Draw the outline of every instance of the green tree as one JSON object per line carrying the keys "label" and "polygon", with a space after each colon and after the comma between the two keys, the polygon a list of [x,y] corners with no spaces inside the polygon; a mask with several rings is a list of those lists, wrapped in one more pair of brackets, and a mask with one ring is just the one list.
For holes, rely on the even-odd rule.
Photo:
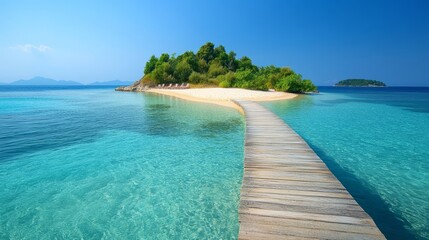
{"label": "green tree", "polygon": [[[262,78],[265,79],[265,87],[268,89],[273,89],[276,84],[281,77],[280,68],[278,68],[272,65],[269,66],[260,68],[258,74],[259,74],[258,78]],[[258,80],[261,81],[263,80]]]}
{"label": "green tree", "polygon": [[214,44],[210,42],[208,42],[202,46],[201,47],[197,53],[198,54],[196,54],[199,59],[202,59],[206,61],[206,63],[208,63],[213,59],[215,58],[214,49]]}
{"label": "green tree", "polygon": [[257,67],[253,65],[251,59],[249,57],[245,56],[244,56],[239,60],[238,65],[239,70],[246,70],[257,71]]}
{"label": "green tree", "polygon": [[151,76],[155,82],[156,83],[165,83],[176,82],[173,80],[175,80],[173,76],[172,77],[173,71],[173,70],[168,62],[164,62],[156,66],[155,70],[151,73]]}
{"label": "green tree", "polygon": [[226,54],[226,51],[223,45],[221,45],[217,46],[214,50],[214,57],[216,58],[222,55],[222,54]]}
{"label": "green tree", "polygon": [[303,89],[303,84],[301,75],[294,74],[287,77],[290,77],[290,84],[288,92],[299,93],[304,92]]}
{"label": "green tree", "polygon": [[[152,56],[146,64],[144,70],[144,75],[140,80],[142,84],[151,85],[162,83],[176,83],[187,82],[195,84],[215,84],[222,87],[236,87],[249,89],[266,90],[274,88],[278,91],[285,91],[301,93],[314,91],[318,88],[309,80],[302,80],[302,76],[297,74],[288,67],[282,67],[268,66],[259,68],[253,64],[249,57],[244,56],[237,61],[235,52],[231,51],[227,54],[226,49],[221,45],[215,47],[213,43],[209,42],[200,47],[196,54],[190,50],[176,57],[175,54],[170,55],[166,53],[161,54],[159,58]],[[338,84],[367,84],[376,85],[381,83],[373,80],[355,79],[342,81]]]}
{"label": "green tree", "polygon": [[207,72],[209,67],[207,63],[204,59],[198,59],[197,66],[198,72],[202,73],[206,73]]}
{"label": "green tree", "polygon": [[238,65],[239,65],[237,60],[236,59],[236,53],[232,51],[230,51],[228,55],[227,64],[227,66],[226,67],[230,70],[228,71],[232,71],[234,72],[238,69]]}
{"label": "green tree", "polygon": [[225,48],[221,45],[220,45],[214,49],[214,57],[215,55],[214,61],[218,61],[223,67],[227,68],[228,62],[228,54],[226,52]]}
{"label": "green tree", "polygon": [[184,60],[190,65],[193,71],[198,71],[198,60],[195,54],[191,51],[188,51],[181,55],[180,55],[177,57],[177,61],[180,62]]}
{"label": "green tree", "polygon": [[233,72],[229,72],[224,75],[219,75],[217,78],[219,83],[219,87],[226,88],[232,87],[234,85],[236,78],[235,80],[235,76]]}
{"label": "green tree", "polygon": [[226,73],[227,71],[221,64],[219,61],[212,61],[210,65],[209,66],[208,72],[208,76],[214,78],[218,76],[218,75],[222,75]]}
{"label": "green tree", "polygon": [[317,88],[310,80],[306,79],[304,81],[303,79],[302,85],[303,87],[302,88],[303,92],[313,92],[317,90]]}
{"label": "green tree", "polygon": [[189,82],[192,83],[196,84],[201,83],[207,83],[208,81],[207,75],[196,72],[192,72],[190,76],[189,77]]}
{"label": "green tree", "polygon": [[187,59],[184,59],[178,63],[175,68],[174,75],[178,82],[187,82],[192,72],[192,68],[190,64],[187,61]]}
{"label": "green tree", "polygon": [[158,61],[158,57],[157,59],[154,55],[152,55],[149,61],[146,63],[144,71],[144,74],[148,74],[154,70]]}
{"label": "green tree", "polygon": [[257,74],[255,80],[253,80],[251,89],[258,90],[263,90],[265,91],[271,88],[273,88],[272,87],[267,80],[266,76],[259,74]]}
{"label": "green tree", "polygon": [[168,62],[170,58],[169,54],[165,53],[162,53],[160,57],[158,63],[161,64],[165,62]]}
{"label": "green tree", "polygon": [[281,91],[286,91],[295,93],[299,93],[306,92],[304,88],[305,84],[302,79],[302,76],[298,74],[292,73],[294,74],[287,75],[286,77],[282,77],[277,83],[275,87],[276,87],[276,90]]}
{"label": "green tree", "polygon": [[301,91],[300,86],[301,86],[300,82],[302,82],[301,77],[300,75],[295,74],[291,74],[286,76],[281,77],[277,83],[276,82],[275,88],[278,92],[279,91],[300,92]]}
{"label": "green tree", "polygon": [[233,87],[243,88],[247,88],[247,89],[251,88],[252,84],[252,82],[251,82],[255,77],[252,70],[250,69],[241,69],[235,73],[235,78],[236,80],[234,84],[233,83]]}

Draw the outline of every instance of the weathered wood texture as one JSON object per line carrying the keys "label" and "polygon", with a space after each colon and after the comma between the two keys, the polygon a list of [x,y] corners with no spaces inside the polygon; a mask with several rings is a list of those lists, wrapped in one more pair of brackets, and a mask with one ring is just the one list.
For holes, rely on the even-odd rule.
{"label": "weathered wood texture", "polygon": [[241,194],[239,213],[240,228],[239,239],[380,239],[385,239],[384,235],[378,229],[372,219],[358,204],[304,140],[277,116],[260,105],[252,101],[235,100],[243,109],[246,116],[246,131],[244,173]]}

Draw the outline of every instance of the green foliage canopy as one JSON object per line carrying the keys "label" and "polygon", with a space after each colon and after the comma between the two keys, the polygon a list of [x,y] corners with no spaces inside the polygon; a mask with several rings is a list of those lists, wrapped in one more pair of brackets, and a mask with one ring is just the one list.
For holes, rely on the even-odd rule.
{"label": "green foliage canopy", "polygon": [[144,70],[144,76],[142,80],[145,84],[154,85],[164,83],[179,83],[188,82],[194,84],[201,84],[214,85],[222,87],[232,87],[259,90],[265,90],[274,89],[278,91],[284,91],[300,93],[303,92],[312,92],[317,90],[316,86],[309,80],[303,80],[301,75],[297,74],[288,67],[276,67],[272,65],[260,68],[254,65],[249,57],[244,56],[240,59],[236,59],[236,53],[232,51],[227,53],[224,46],[220,45],[216,47],[213,43],[209,42],[200,47],[196,55],[192,51],[188,51],[178,56],[163,53],[159,58],[152,56],[146,64]]}
{"label": "green foliage canopy", "polygon": [[378,86],[382,87],[386,86],[385,83],[384,83],[380,81],[363,79],[347,79],[345,80],[340,81],[334,85],[337,86],[357,86],[361,87],[368,86]]}

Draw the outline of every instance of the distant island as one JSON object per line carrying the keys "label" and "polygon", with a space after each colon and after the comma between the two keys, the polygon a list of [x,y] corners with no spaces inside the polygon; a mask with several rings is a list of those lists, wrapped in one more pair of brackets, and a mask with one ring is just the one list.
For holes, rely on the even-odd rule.
{"label": "distant island", "polygon": [[[4,83],[1,85],[20,85],[41,86],[81,86],[85,84],[83,84],[75,81],[57,80],[38,76],[27,80],[20,80],[9,83]],[[95,86],[118,86],[129,85],[133,82],[129,81],[111,80],[113,81],[96,82],[88,84],[86,85]]]}
{"label": "distant island", "polygon": [[363,79],[348,79],[337,82],[334,86],[341,87],[385,87],[386,85],[386,84],[380,81]]}
{"label": "distant island", "polygon": [[82,85],[81,83],[73,81],[57,80],[52,79],[48,78],[40,77],[36,77],[26,80],[20,80],[9,83],[9,85],[58,85],[71,86]]}
{"label": "distant island", "polygon": [[164,53],[157,57],[153,55],[146,64],[144,70],[144,75],[141,79],[130,86],[118,88],[117,90],[128,91],[142,91],[145,89],[162,85],[170,86],[178,84],[189,83],[194,87],[209,87],[240,88],[266,91],[272,89],[278,91],[298,93],[313,92],[317,90],[316,86],[309,80],[303,79],[301,75],[296,73],[288,67],[277,67],[272,65],[263,67],[259,67],[253,64],[251,58],[244,56],[240,59],[236,59],[236,53],[232,51],[228,53],[222,45],[215,47],[214,43],[209,42],[200,47],[196,55],[193,51],[188,51],[178,56]]}

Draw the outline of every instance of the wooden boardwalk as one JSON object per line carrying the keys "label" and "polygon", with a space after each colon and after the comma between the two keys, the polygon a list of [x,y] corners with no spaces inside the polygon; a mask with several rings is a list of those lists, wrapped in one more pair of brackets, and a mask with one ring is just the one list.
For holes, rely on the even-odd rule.
{"label": "wooden boardwalk", "polygon": [[260,105],[251,101],[235,100],[243,109],[246,116],[246,131],[244,173],[241,194],[239,214],[240,227],[239,239],[358,239],[385,239],[384,235],[378,229],[372,219],[357,203],[303,139],[297,134],[278,117]]}

